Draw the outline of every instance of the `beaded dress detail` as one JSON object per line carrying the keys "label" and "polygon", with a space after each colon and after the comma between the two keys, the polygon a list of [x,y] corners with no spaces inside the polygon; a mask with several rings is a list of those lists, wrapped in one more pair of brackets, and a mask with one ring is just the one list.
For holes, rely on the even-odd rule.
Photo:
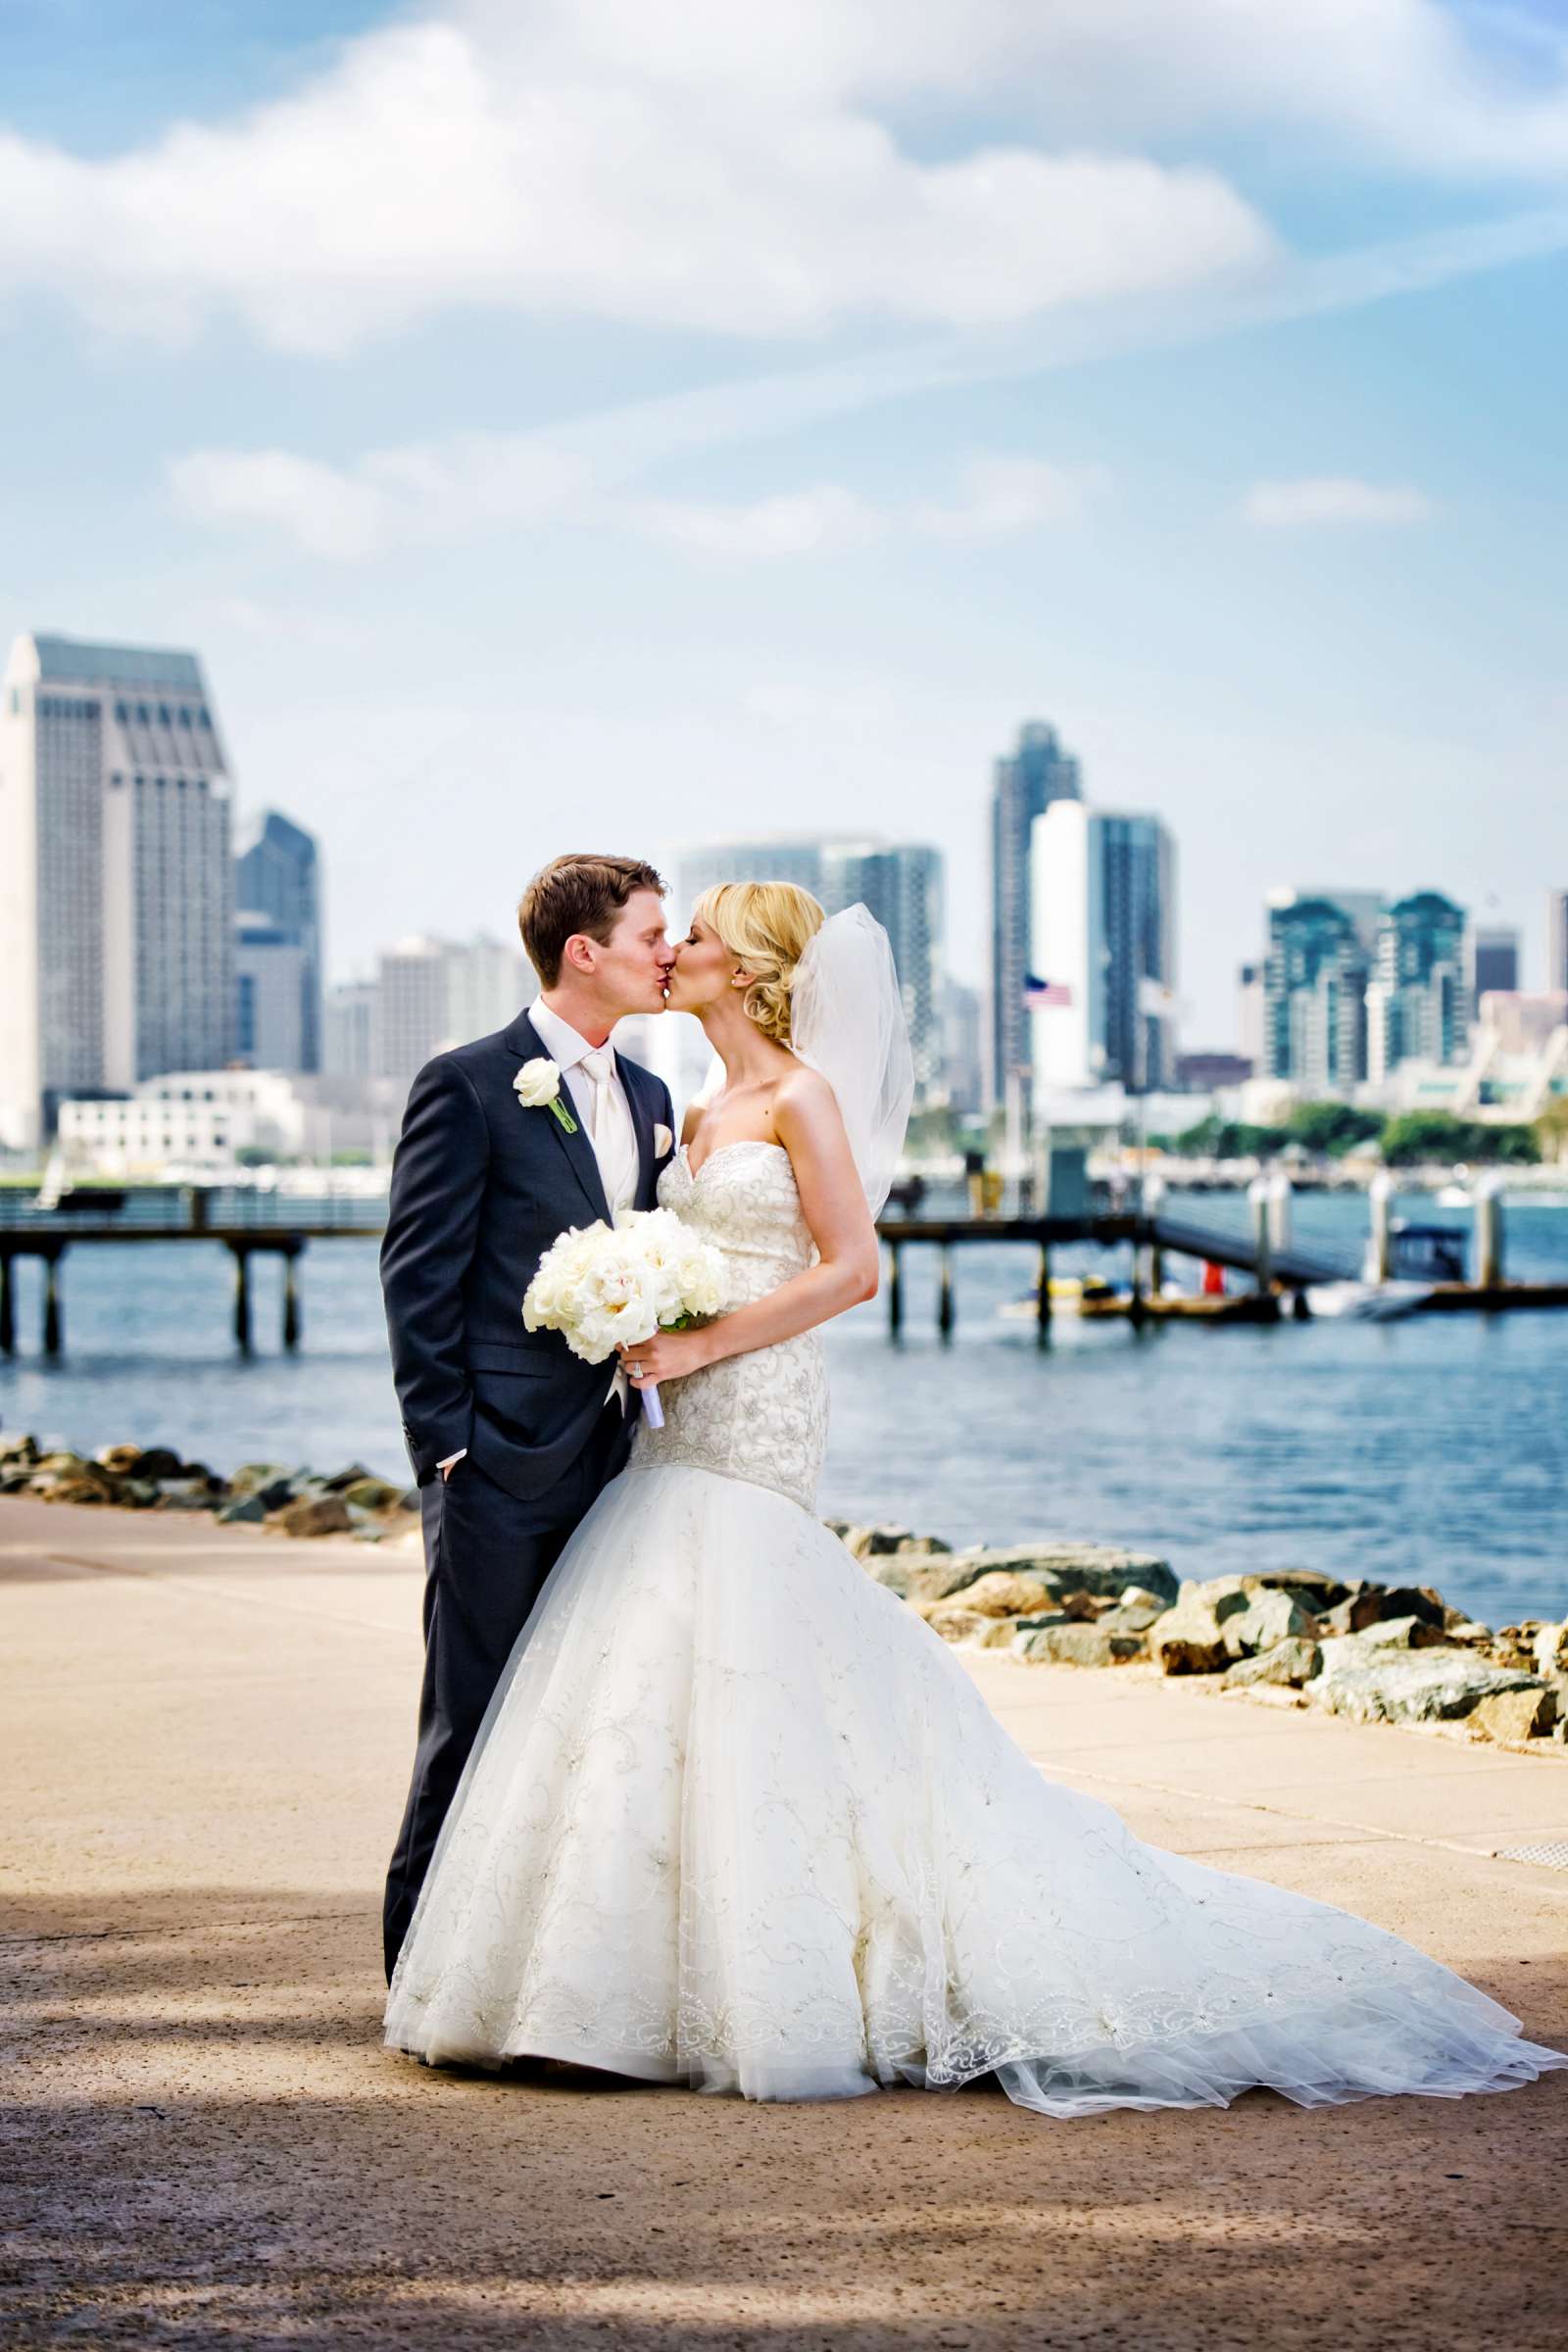
{"label": "beaded dress detail", "polygon": [[[814,1333],[663,1386],[664,1431],[639,1430],[629,1467],[604,1491],[562,1554],[501,1682],[440,1841],[387,2001],[387,2042],[435,2062],[494,2066],[523,2053],[760,2098],[850,2097],[900,2082],[937,2089],[992,2072],[1018,2103],[1056,2117],[1123,2107],[1218,2105],[1259,2084],[1307,2106],[1398,2091],[1446,2096],[1521,2083],[1568,2058],[1521,2039],[1517,2019],[1443,1966],[1361,1919],[1264,1883],[1222,1873],[1142,1843],[1106,1805],[1048,1781],[1004,1732],[951,1650],[910,1609],[866,1575],[812,1514],[826,1428],[826,1380]],[[732,1308],[763,1295],[812,1262],[787,1153],[743,1143],[714,1151],[694,1175],[679,1153],[662,1175],[660,1198],[724,1252]]]}

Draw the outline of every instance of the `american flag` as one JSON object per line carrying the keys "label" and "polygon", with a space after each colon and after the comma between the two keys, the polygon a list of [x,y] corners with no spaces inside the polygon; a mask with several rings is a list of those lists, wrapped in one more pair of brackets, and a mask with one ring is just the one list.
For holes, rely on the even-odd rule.
{"label": "american flag", "polygon": [[1031,972],[1026,973],[1023,990],[1023,1004],[1025,1009],[1031,1010],[1053,1007],[1067,1007],[1073,1004],[1072,988],[1066,983],[1045,979]]}

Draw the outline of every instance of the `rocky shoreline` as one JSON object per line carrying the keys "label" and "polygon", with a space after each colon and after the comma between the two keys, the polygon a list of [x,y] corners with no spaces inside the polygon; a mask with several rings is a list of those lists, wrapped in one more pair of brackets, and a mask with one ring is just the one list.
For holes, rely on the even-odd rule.
{"label": "rocky shoreline", "polygon": [[[1202,1680],[1216,1690],[1371,1722],[1446,1730],[1532,1752],[1568,1754],[1568,1622],[1530,1620],[1494,1631],[1447,1604],[1437,1591],[1288,1567],[1179,1585],[1165,1559],[1109,1545],[1045,1539],[1016,1546],[955,1548],[935,1535],[827,1520],[855,1558],[953,1644],[1006,1652],[1014,1661],[1093,1669],[1137,1667]],[[250,1524],[293,1540],[347,1534],[368,1544],[415,1533],[418,1524],[418,1490],[383,1480],[357,1462],[327,1476],[272,1462],[249,1462],[225,1478],[169,1448],[115,1444],[92,1456],[41,1447],[33,1437],[0,1435],[0,1494],[104,1507],[210,1513],[218,1524]]]}
{"label": "rocky shoreline", "polygon": [[961,1550],[908,1529],[828,1522],[868,1573],[916,1610],[942,1638],[960,1646],[1004,1650],[1015,1661],[1111,1669],[1140,1665],[1167,1676],[1202,1677],[1214,1689],[1370,1722],[1447,1730],[1530,1752],[1568,1754],[1568,1622],[1533,1620],[1495,1630],[1475,1622],[1433,1591],[1288,1567],[1179,1585],[1167,1562],[1153,1555],[1068,1541]]}
{"label": "rocky shoreline", "polygon": [[369,1543],[405,1533],[418,1525],[418,1491],[380,1479],[360,1463],[328,1476],[270,1462],[246,1463],[225,1480],[200,1461],[187,1461],[171,1448],[122,1444],[107,1446],[91,1457],[68,1449],[44,1450],[31,1436],[0,1436],[0,1494],[23,1494],[53,1502],[151,1510],[211,1513],[219,1524],[251,1523],[297,1540],[345,1533]]}

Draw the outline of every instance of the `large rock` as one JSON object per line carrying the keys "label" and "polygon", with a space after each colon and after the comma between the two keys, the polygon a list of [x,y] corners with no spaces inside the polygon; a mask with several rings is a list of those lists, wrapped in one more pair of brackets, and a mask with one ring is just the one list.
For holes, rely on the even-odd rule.
{"label": "large rock", "polygon": [[1027,1663],[1054,1663],[1098,1669],[1132,1662],[1148,1655],[1147,1640],[1141,1635],[1107,1631],[1103,1624],[1071,1624],[1021,1629],[1011,1642],[1012,1653]]}
{"label": "large rock", "polygon": [[1391,1588],[1369,1583],[1320,1616],[1324,1633],[1337,1638],[1360,1633],[1379,1623],[1416,1616],[1442,1633],[1448,1611],[1440,1594],[1428,1588]]}
{"label": "large rock", "polygon": [[971,1571],[941,1562],[931,1562],[921,1554],[880,1556],[865,1563],[868,1575],[911,1604],[922,1608],[951,1596],[974,1581]]}
{"label": "large rock", "polygon": [[267,1515],[259,1495],[255,1494],[243,1494],[220,1505],[216,1514],[219,1524],[257,1523],[264,1521]]}
{"label": "large rock", "polygon": [[1319,1631],[1318,1622],[1288,1590],[1266,1588],[1247,1595],[1245,1606],[1223,1619],[1223,1638],[1227,1656],[1233,1660],[1252,1657],[1290,1640],[1316,1641]]}
{"label": "large rock", "polygon": [[227,1492],[232,1498],[263,1492],[280,1481],[290,1481],[299,1474],[288,1465],[270,1462],[250,1462],[242,1465],[234,1471],[227,1482]]}
{"label": "large rock", "polygon": [[1469,1729],[1496,1741],[1520,1741],[1550,1733],[1558,1718],[1557,1694],[1549,1686],[1502,1691],[1480,1698],[1466,1719]]}
{"label": "large rock", "polygon": [[30,1466],[35,1465],[39,1457],[39,1447],[35,1437],[24,1433],[6,1433],[0,1430],[0,1464],[13,1467],[24,1464]]}
{"label": "large rock", "polygon": [[111,1445],[100,1448],[96,1457],[97,1463],[116,1477],[142,1476],[143,1448],[129,1442]]}
{"label": "large rock", "polygon": [[351,1507],[378,1513],[390,1510],[400,1505],[404,1489],[373,1476],[367,1476],[341,1492],[344,1499]]}
{"label": "large rock", "polygon": [[288,1504],[276,1517],[276,1523],[285,1535],[292,1538],[311,1538],[348,1531],[353,1523],[348,1507],[338,1494],[302,1497]]}
{"label": "large rock", "polygon": [[1533,1645],[1534,1662],[1538,1672],[1547,1678],[1568,1674],[1568,1619],[1560,1623],[1547,1623],[1539,1628]]}
{"label": "large rock", "polygon": [[159,1481],[178,1478],[183,1474],[184,1466],[180,1456],[167,1447],[154,1447],[142,1451],[136,1465],[136,1475],[145,1480]]}
{"label": "large rock", "polygon": [[997,1621],[984,1613],[956,1602],[940,1605],[925,1613],[925,1621],[943,1641],[955,1644],[970,1642]]}
{"label": "large rock", "polygon": [[929,1557],[948,1554],[952,1547],[940,1538],[918,1534],[906,1527],[888,1525],[868,1527],[830,1519],[824,1523],[843,1541],[856,1558],[863,1561],[888,1557],[911,1555]]}
{"label": "large rock", "polygon": [[1240,1658],[1226,1670],[1223,1680],[1228,1689],[1260,1686],[1301,1687],[1321,1670],[1322,1654],[1316,1640],[1296,1636],[1281,1640],[1265,1650]]}
{"label": "large rock", "polygon": [[1148,1601],[1130,1602],[1125,1597],[1108,1610],[1099,1613],[1095,1621],[1102,1631],[1141,1636],[1150,1631],[1167,1612],[1161,1604]]}
{"label": "large rock", "polygon": [[959,1588],[954,1602],[942,1601],[938,1608],[956,1605],[990,1617],[1021,1616],[1044,1609],[1052,1598],[1051,1589],[1043,1579],[1006,1571],[992,1571]]}
{"label": "large rock", "polygon": [[1322,1644],[1322,1671],[1305,1686],[1307,1698],[1326,1711],[1365,1722],[1418,1723],[1459,1719],[1469,1715],[1481,1700],[1507,1691],[1544,1689],[1540,1678],[1492,1664],[1464,1648],[1446,1646],[1405,1651],[1368,1643],[1362,1637],[1327,1639]]}
{"label": "large rock", "polygon": [[1230,1656],[1225,1638],[1225,1622],[1246,1612],[1251,1597],[1239,1577],[1201,1584],[1183,1582],[1175,1605],[1158,1620],[1148,1637],[1151,1655],[1165,1675],[1217,1672],[1226,1666]]}
{"label": "large rock", "polygon": [[1177,1582],[1167,1562],[1158,1557],[1102,1544],[1043,1539],[1028,1544],[1000,1547],[979,1547],[951,1555],[954,1571],[963,1570],[971,1583],[986,1574],[1003,1571],[1044,1579],[1054,1596],[1082,1591],[1098,1597],[1116,1599],[1129,1583],[1135,1583],[1168,1602],[1176,1599]]}
{"label": "large rock", "polygon": [[1361,1648],[1367,1650],[1404,1650],[1435,1647],[1470,1647],[1474,1645],[1449,1642],[1441,1631],[1419,1616],[1405,1616],[1374,1622],[1356,1635],[1337,1638],[1354,1642]]}

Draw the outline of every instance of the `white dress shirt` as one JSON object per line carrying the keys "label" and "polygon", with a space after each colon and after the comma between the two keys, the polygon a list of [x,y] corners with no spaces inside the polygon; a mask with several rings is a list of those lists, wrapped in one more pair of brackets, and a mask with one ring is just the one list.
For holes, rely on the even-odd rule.
{"label": "white dress shirt", "polygon": [[[634,1123],[613,1050],[607,1044],[596,1051],[574,1027],[541,1001],[535,1001],[527,1015],[549,1058],[558,1064],[571,1107],[592,1143],[612,1216],[633,1204],[639,1173],[639,1156]],[[615,1396],[625,1411],[629,1385],[618,1363],[605,1401]],[[443,1474],[465,1456],[466,1447],[442,1460],[437,1467]]]}

